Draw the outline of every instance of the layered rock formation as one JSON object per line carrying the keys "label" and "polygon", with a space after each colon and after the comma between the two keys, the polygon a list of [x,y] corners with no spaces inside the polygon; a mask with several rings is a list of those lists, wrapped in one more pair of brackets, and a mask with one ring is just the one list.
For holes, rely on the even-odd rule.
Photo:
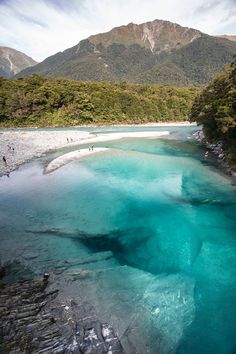
{"label": "layered rock formation", "polygon": [[38,280],[26,280],[5,284],[4,280],[7,272],[4,267],[0,267],[0,274],[3,279],[0,285],[0,353],[42,353],[61,354],[59,353],[102,354],[111,353],[122,354],[123,350],[119,341],[112,328],[109,324],[100,322],[96,315],[92,306],[85,302],[79,304],[72,299],[61,296],[57,300],[58,294],[58,290],[48,291],[48,284],[49,274],[45,274],[43,278]]}

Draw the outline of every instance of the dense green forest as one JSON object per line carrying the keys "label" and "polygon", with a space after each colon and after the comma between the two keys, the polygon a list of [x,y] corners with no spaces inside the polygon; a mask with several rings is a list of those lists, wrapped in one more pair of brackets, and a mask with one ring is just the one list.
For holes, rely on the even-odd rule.
{"label": "dense green forest", "polygon": [[164,87],[156,85],[122,83],[88,82],[79,82],[60,79],[45,78],[35,74],[33,76],[15,80],[0,78],[0,126],[5,127],[36,126],[40,127],[51,126],[73,126],[83,124],[107,124],[130,123],[138,123],[168,121],[180,121],[187,120],[192,103],[198,91],[196,88],[184,88]]}
{"label": "dense green forest", "polygon": [[191,112],[191,120],[203,125],[203,128],[206,136],[209,141],[218,141],[222,142],[228,160],[233,170],[236,170],[236,56],[234,61],[230,66],[225,69],[225,71],[218,75],[212,83],[207,86],[195,100]]}

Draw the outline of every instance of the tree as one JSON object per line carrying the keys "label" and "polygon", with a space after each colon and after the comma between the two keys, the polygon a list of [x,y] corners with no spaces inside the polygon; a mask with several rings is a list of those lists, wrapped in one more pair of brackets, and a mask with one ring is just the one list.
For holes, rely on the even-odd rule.
{"label": "tree", "polygon": [[193,104],[191,112],[191,120],[203,125],[203,128],[207,139],[211,141],[221,141],[222,143],[229,161],[233,169],[236,169],[236,57],[234,57],[233,63],[228,67],[209,84],[196,98]]}

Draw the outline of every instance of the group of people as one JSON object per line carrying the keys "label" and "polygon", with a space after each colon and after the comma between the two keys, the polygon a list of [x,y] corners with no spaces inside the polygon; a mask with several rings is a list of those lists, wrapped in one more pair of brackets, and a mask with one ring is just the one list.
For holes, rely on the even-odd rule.
{"label": "group of people", "polygon": [[67,143],[74,142],[73,138],[68,138],[67,136],[66,140],[67,138]]}
{"label": "group of people", "polygon": [[89,151],[93,151],[94,149],[94,145],[90,145],[92,146],[89,146]]}

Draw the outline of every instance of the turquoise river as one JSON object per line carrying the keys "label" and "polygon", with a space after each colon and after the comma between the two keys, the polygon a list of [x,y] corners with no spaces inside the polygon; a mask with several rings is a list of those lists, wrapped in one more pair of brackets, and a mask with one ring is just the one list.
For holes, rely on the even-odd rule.
{"label": "turquoise river", "polygon": [[236,354],[236,189],[231,180],[216,168],[213,157],[204,158],[204,150],[194,141],[192,134],[199,128],[195,127],[150,128],[121,128],[90,128],[91,131],[101,132],[153,130],[170,130],[170,136],[153,139],[125,139],[95,144],[100,147],[110,147],[106,152],[92,155],[70,163],[49,174],[43,174],[44,168],[53,158],[79,147],[60,149],[24,165],[7,177],[0,178],[0,259],[5,262],[14,262],[16,275],[37,276],[46,271],[54,273],[59,286],[64,287],[70,296],[80,296],[94,306],[100,318],[111,323],[121,340],[125,353],[152,354]]}

